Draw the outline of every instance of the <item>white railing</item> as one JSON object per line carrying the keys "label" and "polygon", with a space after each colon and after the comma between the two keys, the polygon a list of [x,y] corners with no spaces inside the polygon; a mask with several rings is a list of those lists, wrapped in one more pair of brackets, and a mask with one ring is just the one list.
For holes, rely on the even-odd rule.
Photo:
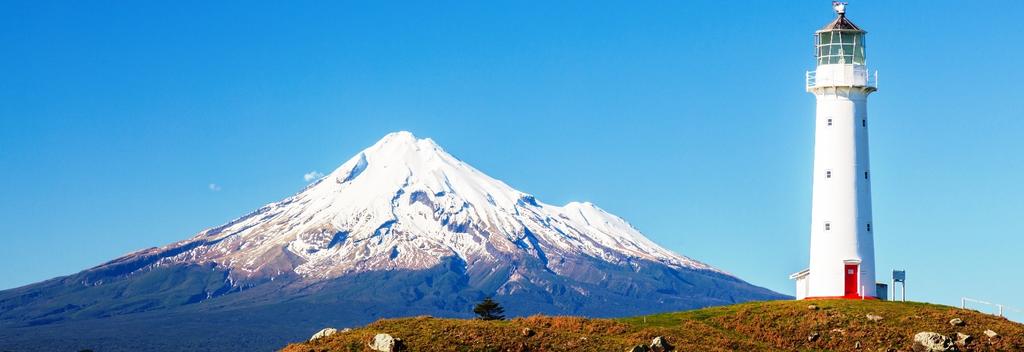
{"label": "white railing", "polygon": [[1001,317],[1004,315],[1004,311],[1013,311],[1019,313],[1024,313],[1024,310],[1019,309],[1000,304],[993,303],[985,301],[973,299],[972,298],[962,297],[961,300],[961,309],[967,309],[967,302],[972,302],[997,307],[997,313],[996,315]]}
{"label": "white railing", "polygon": [[819,70],[811,71],[807,71],[805,78],[806,88],[808,91],[818,87],[865,87],[875,89],[878,87],[878,75],[877,71],[871,72],[865,67],[860,67],[844,65],[834,65],[837,67],[820,67],[821,75],[818,74]]}

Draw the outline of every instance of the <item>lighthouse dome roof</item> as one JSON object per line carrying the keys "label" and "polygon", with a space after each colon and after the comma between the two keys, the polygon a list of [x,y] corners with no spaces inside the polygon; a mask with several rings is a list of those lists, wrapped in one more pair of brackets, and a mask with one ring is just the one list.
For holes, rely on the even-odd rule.
{"label": "lighthouse dome roof", "polygon": [[840,30],[845,31],[856,31],[863,32],[863,30],[859,27],[853,23],[846,17],[844,13],[840,13],[837,18],[819,30],[819,32]]}

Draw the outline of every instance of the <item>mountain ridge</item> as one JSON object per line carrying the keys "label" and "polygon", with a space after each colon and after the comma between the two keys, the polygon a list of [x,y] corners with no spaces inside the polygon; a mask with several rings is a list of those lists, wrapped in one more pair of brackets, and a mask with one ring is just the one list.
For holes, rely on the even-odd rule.
{"label": "mountain ridge", "polygon": [[[520,247],[537,246],[531,242],[543,240],[550,245],[533,252],[540,257],[546,256],[544,249],[580,252],[615,263],[635,257],[662,262],[669,266],[725,272],[656,245],[625,221],[588,202],[571,202],[562,207],[541,203],[532,195],[518,191],[498,180],[489,177],[447,153],[431,139],[416,139],[409,131],[389,134],[296,194],[220,226],[205,230],[190,239],[155,249],[163,251],[159,265],[181,262],[200,263],[210,261],[230,267],[236,275],[231,278],[240,282],[253,277],[278,275],[283,269],[277,266],[265,267],[268,262],[281,265],[306,278],[329,279],[343,274],[378,269],[422,269],[439,263],[437,257],[454,255],[466,260],[480,255],[493,256],[494,250],[480,247],[494,235],[503,236]],[[352,242],[379,240],[388,234],[414,231],[415,238],[405,238],[391,246],[360,246],[362,254],[340,245]],[[436,236],[464,237],[468,226],[480,226],[485,238],[443,238],[437,242]],[[300,263],[291,263],[292,257],[276,253],[268,261],[265,255],[279,245],[286,245],[287,253],[299,257]],[[404,242],[420,240],[430,249],[405,247]],[[508,243],[492,243],[496,252],[509,253]],[[271,231],[253,228],[284,220]],[[418,203],[430,207],[430,214],[411,207]],[[127,256],[145,255],[152,252],[140,251]],[[541,231],[551,226],[557,234]],[[395,225],[413,228],[408,230],[396,229]],[[273,231],[273,237],[262,236]]]}

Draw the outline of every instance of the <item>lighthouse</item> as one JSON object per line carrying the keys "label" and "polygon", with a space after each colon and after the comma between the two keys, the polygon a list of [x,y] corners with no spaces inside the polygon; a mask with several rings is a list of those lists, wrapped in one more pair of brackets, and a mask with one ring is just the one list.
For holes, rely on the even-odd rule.
{"label": "lighthouse", "polygon": [[806,91],[813,94],[816,99],[811,228],[810,233],[810,259],[809,268],[789,276],[796,281],[796,299],[827,298],[871,299],[876,297],[875,266],[871,198],[871,172],[869,160],[867,104],[867,97],[877,90],[877,74],[868,71],[865,43],[866,32],[846,18],[846,3],[832,2],[837,18],[815,33],[816,70],[806,72]]}

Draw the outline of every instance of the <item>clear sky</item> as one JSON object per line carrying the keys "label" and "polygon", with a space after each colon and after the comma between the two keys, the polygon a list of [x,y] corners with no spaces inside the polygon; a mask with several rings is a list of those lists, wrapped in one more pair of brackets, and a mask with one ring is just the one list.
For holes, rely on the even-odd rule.
{"label": "clear sky", "polygon": [[[390,131],[404,130],[435,139],[450,152],[492,176],[552,204],[589,200],[627,220],[660,244],[782,293],[794,293],[787,275],[807,267],[814,101],[803,89],[805,70],[813,68],[812,32],[834,18],[828,1],[704,1],[648,2],[552,1],[290,2],[6,2],[0,12],[0,225],[0,288],[10,288],[81,270],[134,250],[180,240],[299,191],[310,171],[328,172]],[[957,305],[963,295],[1024,308],[1021,258],[1024,253],[1024,102],[1020,19],[1024,1],[850,1],[849,18],[868,31],[869,66],[880,71],[880,90],[869,99],[878,279],[887,281],[890,268],[907,269],[910,299]]]}

